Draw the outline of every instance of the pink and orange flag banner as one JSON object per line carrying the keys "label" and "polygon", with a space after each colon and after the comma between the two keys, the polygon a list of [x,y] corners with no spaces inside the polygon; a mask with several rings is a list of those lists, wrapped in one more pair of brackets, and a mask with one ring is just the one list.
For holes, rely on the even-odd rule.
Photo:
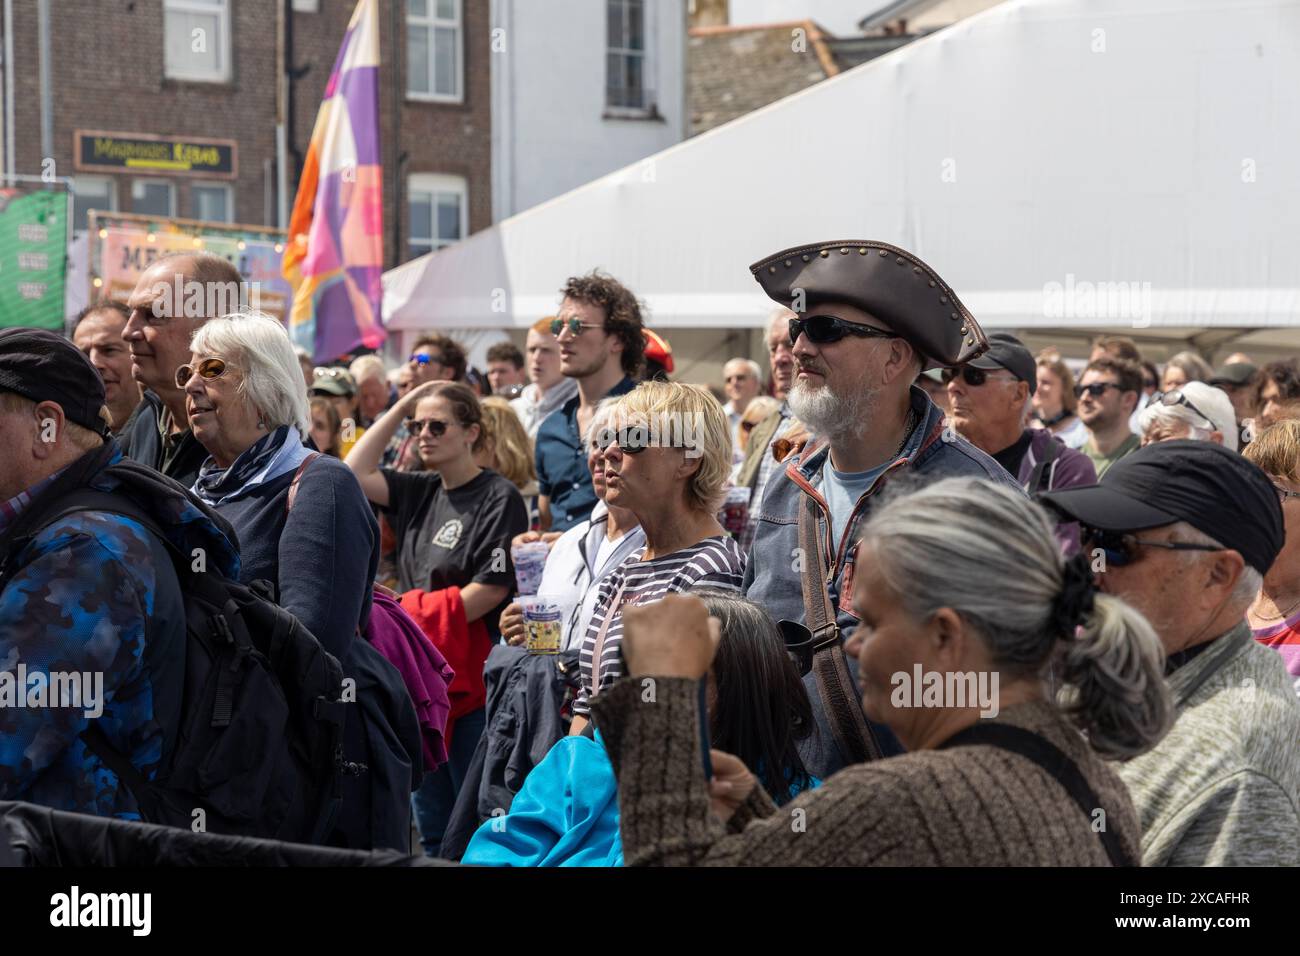
{"label": "pink and orange flag banner", "polygon": [[379,42],[378,0],[359,0],[329,79],[313,131],[289,225],[282,270],[295,291],[288,324],[294,342],[310,350],[316,363],[326,363],[361,346],[378,349],[387,337],[381,321],[383,246],[382,173],[380,154],[378,91],[380,57]]}

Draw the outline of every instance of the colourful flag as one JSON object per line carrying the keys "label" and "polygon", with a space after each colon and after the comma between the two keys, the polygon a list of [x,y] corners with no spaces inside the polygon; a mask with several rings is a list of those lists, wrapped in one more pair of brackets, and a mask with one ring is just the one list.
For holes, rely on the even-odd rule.
{"label": "colourful flag", "polygon": [[359,0],[329,79],[314,128],[289,225],[282,271],[295,290],[290,316],[290,332],[295,342],[311,351],[317,363],[328,362],[361,346],[377,348],[386,340],[380,312],[383,251],[382,226],[382,180],[378,109],[379,29],[377,0]]}

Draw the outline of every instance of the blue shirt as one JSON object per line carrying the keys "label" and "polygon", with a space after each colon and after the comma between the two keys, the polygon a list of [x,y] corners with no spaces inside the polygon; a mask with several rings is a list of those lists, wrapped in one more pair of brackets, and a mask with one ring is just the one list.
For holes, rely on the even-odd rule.
{"label": "blue shirt", "polygon": [[838,471],[832,467],[828,454],[822,472],[822,492],[830,511],[830,527],[833,548],[838,552],[842,535],[860,498],[891,462],[886,462],[875,468],[862,472],[851,473]]}
{"label": "blue shirt", "polygon": [[[587,451],[583,446],[577,423],[577,414],[581,396],[577,395],[545,419],[538,431],[536,439],[535,462],[539,485],[539,493],[550,500],[551,531],[564,531],[588,519],[597,501],[587,464]],[[608,391],[607,397],[622,395],[632,390],[636,383],[626,376]]]}

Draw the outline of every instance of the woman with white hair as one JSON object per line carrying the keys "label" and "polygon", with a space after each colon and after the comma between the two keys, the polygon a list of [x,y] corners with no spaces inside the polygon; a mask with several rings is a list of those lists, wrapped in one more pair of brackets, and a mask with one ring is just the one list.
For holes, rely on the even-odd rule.
{"label": "woman with white hair", "polygon": [[313,457],[303,443],[310,427],[308,398],[299,363],[284,327],[272,317],[250,312],[207,321],[193,337],[191,362],[176,371],[176,384],[184,390],[190,429],[209,454],[192,491],[234,526],[240,546],[240,579],[244,583],[265,579],[277,587],[278,603],[293,614],[341,664],[345,675],[363,687],[382,684],[388,699],[406,700],[410,721],[397,729],[377,727],[368,710],[366,722],[349,718],[344,730],[347,759],[368,765],[372,774],[364,786],[346,782],[344,815],[329,843],[354,848],[390,847],[406,849],[409,791],[389,796],[392,806],[380,806],[371,781],[411,778],[411,761],[421,754],[417,727],[413,755],[396,745],[415,724],[414,711],[399,673],[359,634],[368,626],[379,547],[378,525],[355,474],[338,459],[325,455]]}
{"label": "woman with white hair", "polygon": [[654,607],[626,611],[624,649],[629,675],[594,698],[591,708],[617,773],[623,846],[627,865],[1076,866],[1137,865],[1142,832],[1129,791],[1110,763],[1149,751],[1169,727],[1172,712],[1160,641],[1145,617],[1115,596],[1096,591],[1087,559],[1061,557],[1048,515],[1017,490],[974,478],[949,478],[891,498],[871,512],[861,539],[851,600],[861,620],[843,649],[857,657],[864,713],[894,731],[908,753],[845,768],[779,810],[756,781],[759,770],[722,751],[701,752],[699,689],[716,652],[716,626],[696,597],[673,596]]}
{"label": "woman with white hair", "polygon": [[1155,442],[1183,439],[1211,441],[1222,445],[1234,452],[1238,450],[1238,430],[1234,411],[1230,398],[1222,390],[1199,381],[1192,381],[1178,388],[1163,393],[1138,413],[1138,422],[1143,446]]}
{"label": "woman with white hair", "polygon": [[621,677],[621,613],[624,608],[658,601],[668,594],[706,587],[740,590],[746,559],[735,541],[716,520],[731,466],[731,433],[725,413],[708,390],[700,386],[650,381],[619,398],[607,427],[592,436],[602,450],[607,505],[632,512],[644,533],[646,545],[603,579],[580,652],[580,689],[573,705],[572,734],[579,734],[587,727],[590,702],[599,690]]}

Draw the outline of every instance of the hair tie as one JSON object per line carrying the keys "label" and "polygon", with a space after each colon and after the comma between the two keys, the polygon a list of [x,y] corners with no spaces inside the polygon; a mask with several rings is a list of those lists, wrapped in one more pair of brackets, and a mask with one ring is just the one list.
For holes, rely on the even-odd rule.
{"label": "hair tie", "polygon": [[1062,570],[1062,585],[1053,605],[1051,621],[1055,633],[1067,639],[1073,639],[1077,626],[1093,612],[1096,591],[1092,572],[1087,558],[1080,553],[1065,561]]}

